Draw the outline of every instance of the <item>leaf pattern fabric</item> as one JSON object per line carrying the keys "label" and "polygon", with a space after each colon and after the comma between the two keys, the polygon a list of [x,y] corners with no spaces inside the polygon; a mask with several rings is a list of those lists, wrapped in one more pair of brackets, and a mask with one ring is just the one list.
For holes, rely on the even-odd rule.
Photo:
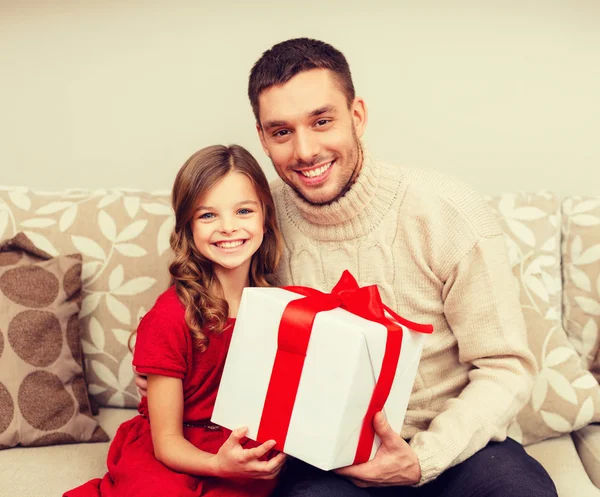
{"label": "leaf pattern fabric", "polygon": [[159,294],[168,286],[169,278],[167,266],[170,258],[169,236],[174,223],[169,194],[165,191],[156,193],[130,190],[68,190],[57,192],[32,191],[26,188],[0,188],[0,240],[10,238],[20,231],[24,232],[36,246],[54,256],[60,253],[82,253],[83,300],[80,315],[82,334],[82,344],[86,359],[86,378],[89,391],[100,406],[136,407],[138,400],[127,342],[131,332]]}
{"label": "leaf pattern fabric", "polygon": [[563,246],[564,313],[563,318],[564,327],[570,340],[580,357],[584,368],[588,370],[600,381],[600,197],[571,197],[564,200],[562,208],[563,214],[562,224]]}
{"label": "leaf pattern fabric", "polygon": [[600,386],[596,380],[582,365],[578,352],[569,339],[562,324],[561,233],[561,203],[553,194],[542,192],[537,194],[511,193],[487,199],[497,214],[504,231],[510,261],[526,321],[529,345],[537,360],[539,373],[534,385],[531,399],[510,427],[509,435],[526,445],[574,431],[594,421],[600,421]]}
{"label": "leaf pattern fabric", "polygon": [[[537,194],[511,193],[487,199],[504,229],[507,248],[527,324],[529,346],[536,357],[540,371],[530,400],[510,428],[510,436],[528,444],[576,430],[591,422],[600,421],[599,350],[600,238],[600,199],[571,198],[562,204],[553,194],[543,192]],[[130,190],[70,190],[59,192],[32,191],[25,188],[7,188],[0,191],[0,241],[22,230],[40,248],[51,254],[79,252],[83,255],[82,343],[86,358],[88,390],[100,405],[134,407],[138,401],[127,343],[129,335],[169,282],[167,267],[170,258],[169,239],[174,220],[167,191],[155,193]],[[564,295],[561,274],[561,248],[563,261]],[[564,239],[561,245],[561,225]]]}

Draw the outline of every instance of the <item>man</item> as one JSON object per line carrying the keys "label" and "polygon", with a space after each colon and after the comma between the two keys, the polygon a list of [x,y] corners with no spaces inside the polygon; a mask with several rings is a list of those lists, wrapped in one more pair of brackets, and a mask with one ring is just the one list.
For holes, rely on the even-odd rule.
{"label": "man", "polygon": [[513,283],[501,230],[485,203],[466,186],[433,172],[389,165],[373,160],[360,144],[369,117],[364,99],[356,96],[345,56],[331,46],[319,41],[302,38],[281,42],[264,53],[251,70],[248,91],[261,143],[281,179],[272,185],[285,246],[279,275],[281,284],[305,285],[329,291],[346,268],[364,285],[377,283],[386,304],[412,321],[433,323],[435,332],[426,342],[401,434],[394,433],[380,412],[373,422],[383,443],[372,461],[326,473],[299,461],[291,461],[283,473],[279,494],[286,497],[337,496],[557,496],[547,472],[514,441],[506,438],[507,426],[528,400],[537,366],[526,345],[523,316]]}
{"label": "man", "polygon": [[435,331],[426,343],[402,432],[396,435],[380,412],[373,423],[383,442],[373,461],[335,471],[345,480],[298,462],[291,463],[285,472],[280,494],[310,496],[429,495],[528,496],[557,495],[551,480],[539,464],[528,456],[520,445],[506,437],[507,426],[528,400],[537,366],[526,345],[525,325],[509,267],[502,232],[486,204],[464,185],[435,173],[387,165],[372,160],[359,143],[367,124],[367,108],[363,99],[356,96],[345,56],[329,45],[316,40],[296,39],[279,43],[263,54],[251,70],[248,92],[263,148],[281,179],[272,186],[285,247],[280,273],[280,284],[306,285],[323,290],[331,289],[344,269],[349,269],[362,285],[377,283],[387,305],[413,321],[433,323]]}

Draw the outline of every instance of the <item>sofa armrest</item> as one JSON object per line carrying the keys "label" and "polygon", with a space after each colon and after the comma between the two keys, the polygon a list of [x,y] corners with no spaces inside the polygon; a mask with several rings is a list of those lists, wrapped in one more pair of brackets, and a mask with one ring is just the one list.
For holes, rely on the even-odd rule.
{"label": "sofa armrest", "polygon": [[591,480],[596,486],[600,488],[600,424],[593,424],[587,426],[580,430],[572,434],[574,442],[582,462]]}
{"label": "sofa armrest", "polygon": [[559,497],[600,497],[600,489],[592,483],[579,457],[573,441],[570,435],[564,435],[558,438],[549,439],[525,447],[526,451],[544,467],[554,481]]}

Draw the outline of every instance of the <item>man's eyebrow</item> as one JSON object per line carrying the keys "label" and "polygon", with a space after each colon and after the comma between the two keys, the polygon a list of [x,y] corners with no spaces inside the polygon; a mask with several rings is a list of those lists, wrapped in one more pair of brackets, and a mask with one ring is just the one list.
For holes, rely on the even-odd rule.
{"label": "man's eyebrow", "polygon": [[335,106],[331,105],[326,105],[312,111],[310,114],[310,117],[316,117],[326,113],[330,113],[335,111],[336,110]]}
{"label": "man's eyebrow", "polygon": [[[332,105],[325,105],[314,110],[309,113],[309,117],[313,118],[324,114],[334,112],[336,111],[336,107]],[[267,130],[274,128],[287,126],[287,121],[279,120],[273,120],[271,121],[266,121],[264,124],[264,129]]]}
{"label": "man's eyebrow", "polygon": [[271,129],[273,128],[285,126],[287,124],[286,121],[278,121],[275,120],[271,121],[266,121],[264,125],[264,129]]}

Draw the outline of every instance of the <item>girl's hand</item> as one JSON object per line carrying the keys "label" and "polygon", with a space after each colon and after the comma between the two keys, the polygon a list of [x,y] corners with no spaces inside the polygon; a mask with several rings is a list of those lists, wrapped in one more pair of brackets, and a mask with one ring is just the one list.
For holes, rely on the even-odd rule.
{"label": "girl's hand", "polygon": [[275,440],[270,440],[255,448],[249,449],[244,449],[240,442],[247,432],[247,428],[243,427],[233,431],[214,457],[215,471],[216,476],[223,477],[235,477],[259,479],[273,479],[279,474],[286,460],[286,455],[281,452],[269,460],[259,460],[264,456],[275,446]]}

